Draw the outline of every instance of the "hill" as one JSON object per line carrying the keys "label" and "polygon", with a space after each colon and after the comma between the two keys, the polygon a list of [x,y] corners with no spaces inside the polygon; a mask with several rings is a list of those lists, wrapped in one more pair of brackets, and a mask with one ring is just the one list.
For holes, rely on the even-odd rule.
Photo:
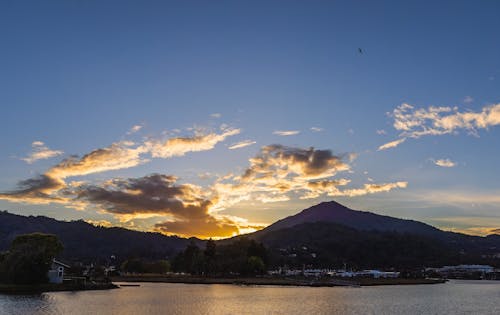
{"label": "hill", "polygon": [[[154,259],[170,257],[186,247],[190,239],[164,235],[159,233],[141,232],[115,227],[98,227],[81,220],[77,221],[65,222],[42,216],[24,216],[12,214],[4,211],[0,213],[0,251],[8,249],[12,241],[17,235],[36,232],[48,233],[57,235],[64,245],[63,258],[70,260],[88,261],[97,259],[106,260],[113,254],[120,260],[132,257],[140,257]],[[197,243],[202,241],[193,238]]]}

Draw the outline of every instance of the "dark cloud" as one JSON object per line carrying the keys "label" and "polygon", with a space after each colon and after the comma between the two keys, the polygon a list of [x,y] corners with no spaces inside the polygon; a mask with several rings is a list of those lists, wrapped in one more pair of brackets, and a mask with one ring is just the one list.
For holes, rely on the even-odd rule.
{"label": "dark cloud", "polygon": [[51,194],[54,192],[62,189],[66,186],[62,180],[45,175],[39,175],[39,176],[19,182],[18,189],[10,192],[0,193],[0,199],[17,202],[36,203],[46,204],[52,202],[64,202],[63,198],[56,197]]}
{"label": "dark cloud", "polygon": [[196,186],[184,184],[185,185],[175,185],[176,177],[159,174],[153,174],[146,177],[126,179],[118,179],[107,182],[105,185],[84,185],[77,188],[75,192],[77,199],[98,205],[108,212],[116,214],[131,214],[146,213],[169,214],[181,218],[203,218],[212,202],[200,196],[201,192]]}
{"label": "dark cloud", "polygon": [[255,176],[262,177],[274,176],[279,168],[282,178],[292,174],[296,176],[307,178],[310,177],[329,177],[340,171],[348,170],[349,166],[342,161],[342,157],[336,156],[329,150],[316,150],[313,148],[306,149],[289,147],[277,144],[262,147],[260,154],[250,160],[251,165],[246,171],[242,178],[245,179],[251,179]]}
{"label": "dark cloud", "polygon": [[254,158],[250,159],[251,164],[242,177],[243,180],[251,180],[255,178],[265,178],[277,175],[281,177],[286,177],[290,175],[305,178],[322,178],[332,176],[338,172],[348,170],[349,165],[342,161],[342,157],[334,155],[330,150],[318,150],[313,148],[305,149],[285,146],[276,144],[262,147],[260,154]]}
{"label": "dark cloud", "polygon": [[148,214],[168,215],[173,217],[175,221],[156,224],[155,229],[164,233],[188,236],[209,237],[225,237],[238,234],[239,230],[238,226],[233,220],[223,217],[216,217],[209,212],[216,198],[209,199],[199,187],[187,184],[176,184],[177,177],[159,174],[154,174],[140,178],[118,179],[110,181],[101,186],[95,185],[82,185],[74,191],[77,199],[98,206],[103,210],[113,214],[131,217],[135,215]]}

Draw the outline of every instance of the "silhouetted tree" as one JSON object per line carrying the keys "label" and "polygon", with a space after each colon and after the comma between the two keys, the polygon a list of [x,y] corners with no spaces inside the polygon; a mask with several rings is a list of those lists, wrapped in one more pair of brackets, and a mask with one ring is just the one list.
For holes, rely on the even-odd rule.
{"label": "silhouetted tree", "polygon": [[1,265],[1,270],[3,281],[22,284],[46,283],[48,281],[47,274],[53,259],[62,251],[63,247],[57,236],[49,234],[35,233],[17,236],[13,241],[7,254],[4,254]]}
{"label": "silhouetted tree", "polygon": [[217,255],[216,246],[216,242],[211,239],[209,239],[206,243],[206,247],[204,251],[204,271],[206,275],[212,275],[217,272],[217,268],[216,253]]}

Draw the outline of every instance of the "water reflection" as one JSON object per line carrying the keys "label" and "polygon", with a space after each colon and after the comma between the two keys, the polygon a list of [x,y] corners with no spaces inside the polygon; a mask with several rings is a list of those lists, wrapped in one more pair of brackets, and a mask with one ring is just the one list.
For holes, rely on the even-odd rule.
{"label": "water reflection", "polygon": [[316,288],[265,286],[198,285],[142,283],[140,287],[124,287],[120,289],[108,291],[57,292],[26,296],[8,296],[0,295],[0,314],[34,314],[38,315],[53,314],[178,314],[407,314],[500,314],[500,282],[453,281],[447,284],[431,285],[370,287],[360,288]]}

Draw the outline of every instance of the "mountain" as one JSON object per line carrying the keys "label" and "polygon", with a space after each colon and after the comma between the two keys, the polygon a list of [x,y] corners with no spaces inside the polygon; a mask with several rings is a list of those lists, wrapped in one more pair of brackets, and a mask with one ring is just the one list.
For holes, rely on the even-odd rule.
{"label": "mountain", "polygon": [[120,261],[130,257],[139,257],[157,259],[171,257],[179,251],[184,249],[191,240],[200,244],[203,242],[195,238],[189,239],[155,233],[135,231],[116,227],[98,227],[81,220],[77,221],[65,222],[42,216],[21,216],[2,211],[0,215],[0,251],[8,249],[12,241],[17,235],[36,232],[56,234],[62,242],[64,246],[62,257],[68,260],[77,260],[86,261],[98,259],[103,260],[107,259],[114,254]]}
{"label": "mountain", "polygon": [[304,263],[325,266],[335,264],[339,265],[341,261],[354,263],[366,267],[378,263],[379,267],[396,266],[414,267],[458,263],[490,263],[496,265],[500,263],[499,259],[494,257],[500,253],[500,235],[492,235],[482,237],[443,231],[432,226],[418,221],[401,219],[369,212],[352,210],[335,201],[321,203],[304,210],[297,214],[278,221],[264,229],[245,236],[264,243],[271,251],[274,257],[274,263],[278,265],[300,265]]}
{"label": "mountain", "polygon": [[272,231],[261,236],[259,240],[267,246],[270,257],[270,265],[277,268],[286,265],[291,267],[300,268],[304,265],[316,268],[343,268],[345,263],[349,268],[360,269],[380,268],[385,269],[394,268],[400,270],[436,266],[466,262],[459,253],[443,243],[432,238],[419,235],[387,231],[363,231],[339,224],[327,222],[310,222],[296,225],[292,227]]}
{"label": "mountain", "polygon": [[256,233],[256,235],[265,234],[269,232],[291,227],[304,223],[325,222],[341,224],[358,230],[371,231],[371,230],[384,231],[391,231],[436,237],[442,234],[443,231],[424,223],[412,220],[407,220],[376,214],[371,212],[352,210],[334,201],[324,202],[306,209],[295,215],[287,217],[274,223],[262,230]]}

